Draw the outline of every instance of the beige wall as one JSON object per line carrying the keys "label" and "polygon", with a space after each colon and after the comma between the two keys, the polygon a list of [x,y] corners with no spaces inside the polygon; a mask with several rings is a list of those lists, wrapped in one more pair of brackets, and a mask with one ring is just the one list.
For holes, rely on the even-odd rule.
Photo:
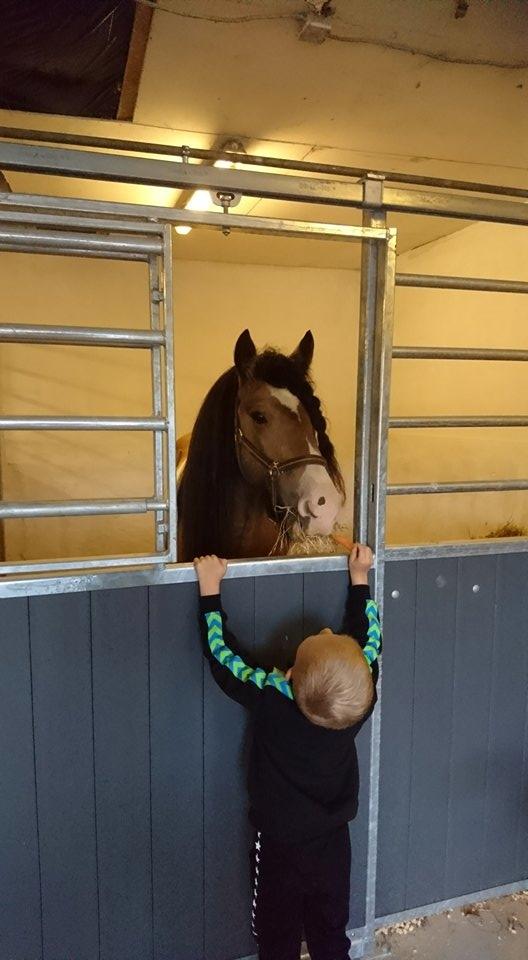
{"label": "beige wall", "polygon": [[[234,341],[247,325],[259,347],[269,342],[289,352],[309,327],[314,333],[316,344],[313,372],[350,490],[353,464],[359,277],[357,271],[177,261],[174,276],[176,341],[177,425],[180,435],[190,430],[201,400],[214,379],[231,364]],[[144,415],[150,414],[149,359],[147,352],[59,347],[4,345],[0,348],[0,409],[5,413]],[[4,433],[2,447],[3,498],[15,500],[96,497],[150,496],[152,490],[150,434]],[[145,265],[1,253],[0,278],[3,293],[0,321],[142,327],[148,322],[147,278]],[[528,297],[398,289],[395,339],[397,343],[528,347]],[[396,415],[527,413],[528,384],[524,365],[401,361],[394,363],[392,412]],[[528,476],[528,430],[393,431],[390,443],[390,478],[395,482]],[[528,525],[528,496],[513,493],[499,494],[396,498],[389,502],[388,540],[393,543],[476,537],[509,520]],[[14,559],[130,552],[152,548],[152,518],[9,521],[5,525],[7,556]],[[518,228],[476,225],[399,258],[400,271],[450,273],[528,279],[528,237]],[[350,496],[344,518],[348,522],[352,506]]]}
{"label": "beige wall", "polygon": [[248,326],[257,346],[273,345],[286,352],[293,350],[308,328],[315,336],[315,352],[312,372],[318,395],[322,398],[329,421],[329,430],[350,486],[353,462],[359,297],[359,274],[355,271],[187,262],[175,263],[176,331],[176,383],[178,428],[180,432],[189,432],[204,395],[217,377],[233,363],[233,349],[238,335]]}
{"label": "beige wall", "polygon": [[[83,415],[149,415],[150,409],[148,381],[150,362],[146,352],[93,348],[6,344],[0,347],[0,409],[4,414]],[[71,499],[92,497],[107,498],[151,495],[151,435],[7,431],[2,434],[2,466],[3,500]],[[148,326],[147,268],[141,264],[22,254],[0,253],[1,321],[125,327]],[[130,552],[143,549],[149,537],[151,519],[142,516],[130,518],[73,518],[5,521],[6,556],[11,559],[83,556],[92,554]]]}
{"label": "beige wall", "polygon": [[[395,344],[528,348],[528,298],[524,295],[399,288],[396,299]],[[395,361],[393,368],[392,415],[519,415],[528,413],[528,369],[524,363],[486,362]],[[393,430],[389,448],[389,475],[394,482],[528,478],[528,429]],[[524,492],[393,498],[389,502],[388,538],[392,542],[422,542],[483,536],[508,521],[528,527],[528,495]],[[425,273],[528,280],[528,232],[520,228],[478,223],[460,232],[399,257],[398,268],[401,272]]]}

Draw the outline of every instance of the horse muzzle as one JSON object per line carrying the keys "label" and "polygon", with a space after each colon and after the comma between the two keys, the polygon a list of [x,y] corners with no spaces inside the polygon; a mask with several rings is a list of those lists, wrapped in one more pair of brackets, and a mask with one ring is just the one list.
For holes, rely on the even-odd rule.
{"label": "horse muzzle", "polygon": [[342,505],[342,496],[334,485],[326,469],[320,466],[308,466],[304,471],[298,494],[297,511],[303,532],[308,535],[327,535],[332,532],[340,509]]}

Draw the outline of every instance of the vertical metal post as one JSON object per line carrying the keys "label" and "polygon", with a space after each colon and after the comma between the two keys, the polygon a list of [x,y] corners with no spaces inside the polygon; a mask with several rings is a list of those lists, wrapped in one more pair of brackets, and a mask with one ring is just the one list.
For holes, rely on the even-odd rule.
{"label": "vertical metal post", "polygon": [[176,482],[176,436],[175,413],[174,368],[173,288],[172,239],[172,227],[168,224],[163,227],[163,263],[162,270],[165,338],[165,379],[166,413],[168,424],[168,428],[165,435],[167,448],[167,498],[169,505],[169,523],[167,547],[170,562],[177,562],[177,505]]}
{"label": "vertical metal post", "polygon": [[[159,262],[157,256],[150,256],[149,264],[150,323],[153,330],[160,330],[160,302],[163,296],[160,286],[160,277]],[[159,417],[163,415],[162,377],[162,364],[161,347],[155,347],[151,351],[152,405],[152,412],[154,416]],[[154,473],[154,481],[155,499],[164,500],[164,440],[161,432],[157,431],[153,433]],[[168,529],[163,511],[155,511],[155,540],[157,553],[166,551]]]}
{"label": "vertical metal post", "polygon": [[[356,471],[356,477],[365,485],[360,492],[360,504],[356,513],[358,534],[372,546],[375,554],[375,595],[382,615],[384,594],[385,511],[387,476],[388,431],[393,330],[394,296],[396,261],[396,236],[395,231],[384,244],[378,243],[375,256],[366,256],[365,267],[369,273],[362,281],[363,374],[366,382],[362,384],[363,398],[362,419],[358,428],[358,447],[363,442],[360,454],[363,458]],[[377,880],[380,758],[382,663],[378,683],[378,703],[371,720],[367,873],[366,890],[364,956],[375,954],[376,889]]]}
{"label": "vertical metal post", "polygon": [[[379,242],[362,239],[360,311],[358,353],[355,460],[354,471],[354,503],[353,536],[355,541],[366,542],[367,536],[369,505],[369,489],[370,433],[372,393],[372,374],[374,347],[374,334],[376,322],[376,309]],[[369,175],[363,185],[364,199],[369,205],[363,212],[363,226],[386,228],[386,212],[381,208],[383,193],[383,179],[376,175]]]}
{"label": "vertical metal post", "polygon": [[[3,483],[4,437],[2,432],[0,432],[0,504],[3,499]],[[4,520],[0,519],[0,562],[5,561],[6,557],[5,526]],[[0,356],[0,373],[2,373],[2,356]],[[0,394],[0,408],[1,410],[3,397]],[[4,380],[3,375],[0,379],[0,388]]]}
{"label": "vertical metal post", "polygon": [[384,557],[385,541],[388,439],[391,369],[392,363],[396,253],[396,235],[394,231],[379,251],[372,378],[369,472],[369,501],[367,537],[376,555],[376,585],[379,603],[384,601],[380,591]]}
{"label": "vertical metal post", "polygon": [[[0,561],[6,561],[5,535],[5,528],[4,521],[0,518]],[[0,435],[0,503],[3,499],[3,489],[2,470],[3,448],[2,438]]]}

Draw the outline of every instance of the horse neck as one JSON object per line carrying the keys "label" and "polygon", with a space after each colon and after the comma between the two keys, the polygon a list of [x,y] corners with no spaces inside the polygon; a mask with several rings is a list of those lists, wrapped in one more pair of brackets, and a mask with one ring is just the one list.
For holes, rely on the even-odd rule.
{"label": "horse neck", "polygon": [[199,415],[191,441],[188,459],[180,487],[179,505],[181,512],[180,558],[190,561],[195,554],[216,552],[234,558],[270,555],[278,537],[278,525],[268,518],[266,490],[250,486],[241,474],[236,456],[234,435],[236,388],[231,377],[234,372],[229,371],[214,387]]}
{"label": "horse neck", "polygon": [[278,544],[279,527],[277,523],[269,517],[267,506],[267,498],[265,492],[248,484],[240,473],[231,489],[230,530],[230,548],[229,557],[236,558],[268,556],[272,553],[277,554],[286,552],[284,544]]}

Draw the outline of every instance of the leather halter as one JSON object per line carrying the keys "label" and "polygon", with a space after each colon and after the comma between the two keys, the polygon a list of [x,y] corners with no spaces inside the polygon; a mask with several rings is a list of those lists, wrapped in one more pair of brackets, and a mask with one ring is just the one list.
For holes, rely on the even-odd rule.
{"label": "leather halter", "polygon": [[259,463],[264,467],[269,478],[272,507],[276,518],[280,512],[286,508],[278,503],[278,483],[282,475],[300,467],[313,464],[323,466],[328,469],[327,461],[321,455],[311,454],[306,456],[292,458],[282,461],[273,460],[261,452],[250,440],[246,438],[241,428],[237,411],[235,422],[235,445],[238,463],[241,470],[240,453],[243,448]]}

